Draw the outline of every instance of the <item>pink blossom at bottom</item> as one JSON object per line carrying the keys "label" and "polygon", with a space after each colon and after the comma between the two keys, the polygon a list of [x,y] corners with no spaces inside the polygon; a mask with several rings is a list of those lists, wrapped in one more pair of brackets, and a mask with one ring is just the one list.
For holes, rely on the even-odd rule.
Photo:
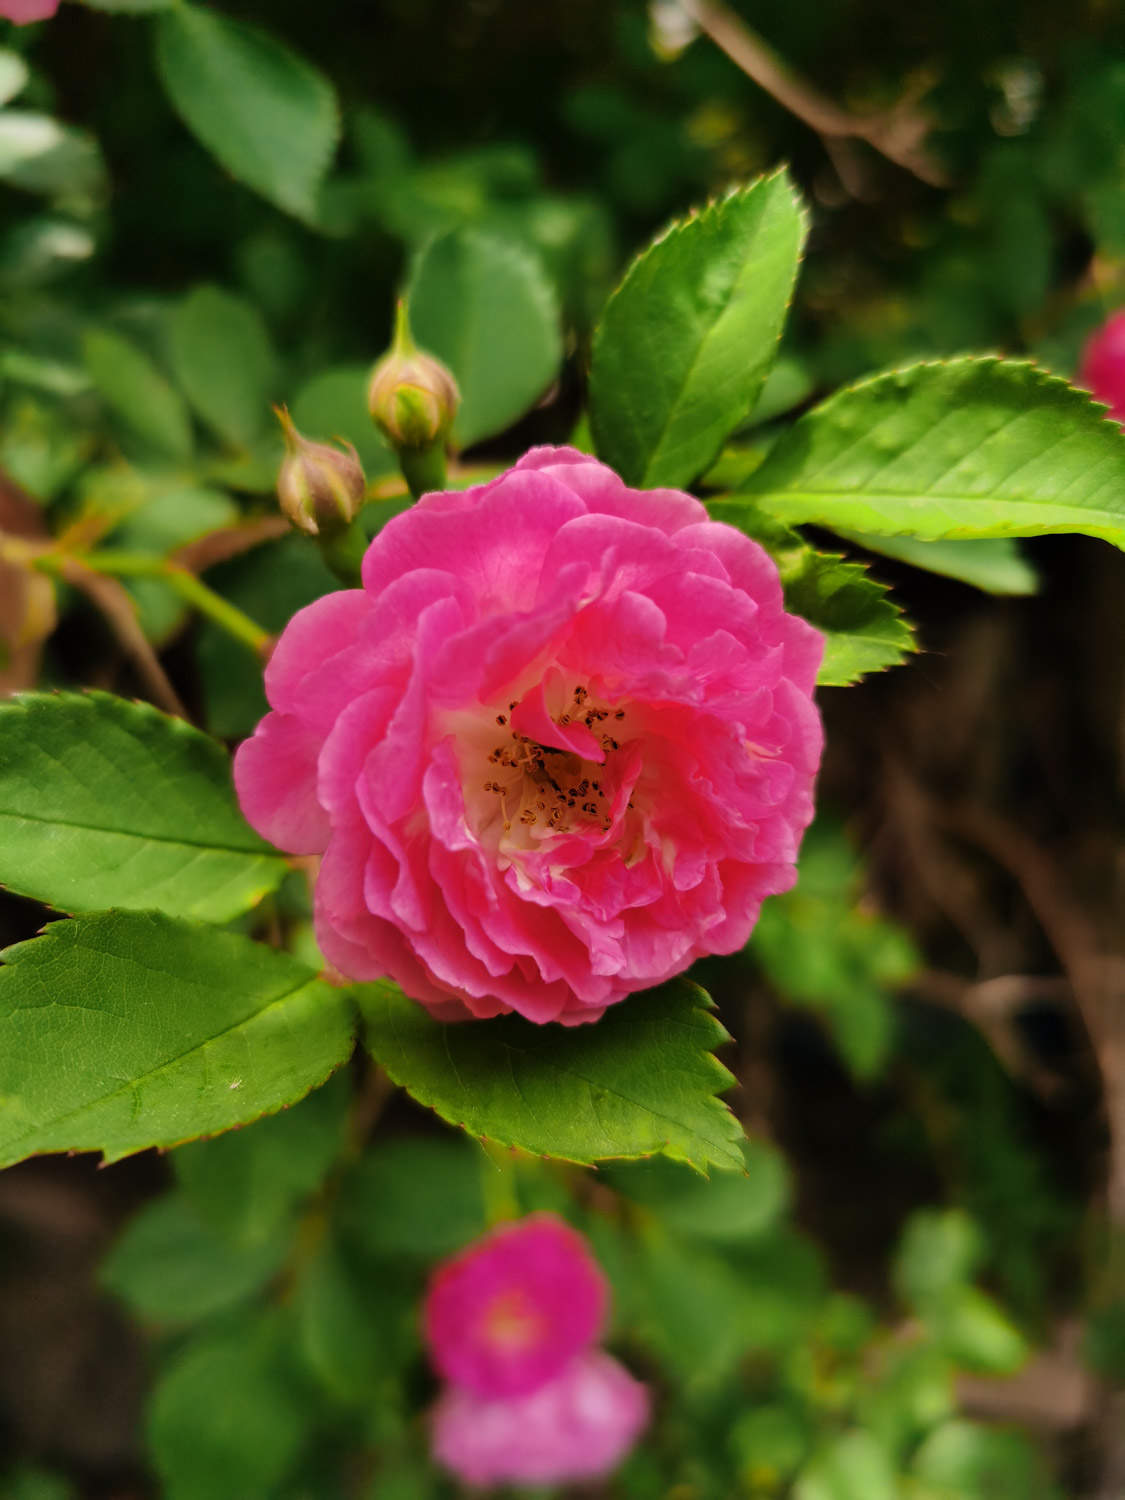
{"label": "pink blossom at bottom", "polygon": [[1120,422],[1125,422],[1125,308],[1112,315],[1090,338],[1084,348],[1078,379],[1078,383],[1091,391],[1096,398],[1110,407],[1109,416]]}
{"label": "pink blossom at bottom", "polygon": [[500,1227],[439,1267],[431,1282],[423,1314],[425,1336],[434,1366],[443,1377],[483,1397],[523,1397],[555,1378],[568,1362],[595,1340],[607,1309],[607,1283],[582,1236],[554,1215],[543,1212]]}
{"label": "pink blossom at bottom", "polygon": [[47,19],[55,15],[61,0],[0,0],[0,17],[21,25]]}
{"label": "pink blossom at bottom", "polygon": [[467,1484],[556,1484],[599,1478],[609,1473],[629,1451],[648,1420],[649,1408],[648,1390],[609,1355],[596,1349],[576,1356],[554,1380],[523,1397],[505,1399],[483,1398],[457,1386],[446,1388],[434,1412],[432,1434],[434,1458]]}

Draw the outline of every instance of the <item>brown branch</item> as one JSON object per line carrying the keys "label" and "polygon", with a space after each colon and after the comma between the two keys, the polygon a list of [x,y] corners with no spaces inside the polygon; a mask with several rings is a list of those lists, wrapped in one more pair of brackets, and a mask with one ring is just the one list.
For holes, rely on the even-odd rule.
{"label": "brown branch", "polygon": [[932,80],[920,74],[892,108],[876,114],[861,116],[843,110],[797,75],[758,33],[719,0],[679,0],[688,16],[746,75],[788,111],[826,139],[850,138],[863,140],[883,156],[932,186],[948,186],[948,173],[928,152],[924,143],[932,122],[919,105]]}

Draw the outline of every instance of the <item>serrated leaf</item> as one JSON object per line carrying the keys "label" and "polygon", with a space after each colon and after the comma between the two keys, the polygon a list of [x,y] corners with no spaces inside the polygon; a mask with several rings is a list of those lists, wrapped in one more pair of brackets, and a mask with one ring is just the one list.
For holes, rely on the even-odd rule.
{"label": "serrated leaf", "polygon": [[728,1039],[701,989],[682,980],[613,1005],[596,1024],[571,1028],[538,1026],[513,1016],[461,1025],[440,1024],[389,982],[360,986],[355,990],[365,1022],[365,1045],[397,1084],[450,1122],[499,1144],[586,1165],[609,1158],[637,1158],[659,1152],[703,1170],[710,1166],[742,1167],[741,1126],[716,1095],[730,1087],[734,1079],[710,1050]]}
{"label": "serrated leaf", "polygon": [[794,531],[761,512],[757,506],[734,497],[710,501],[708,507],[714,519],[730,524],[763,544],[777,563],[784,591],[786,608],[808,620],[825,636],[825,651],[817,681],[824,686],[849,685],[871,672],[885,670],[901,663],[916,647],[910,626],[885,586],[872,578],[863,564],[848,561],[837,554],[820,553]]}
{"label": "serrated leaf", "polygon": [[1030,364],[989,357],[918,365],[885,374],[840,392],[799,419],[744,485],[767,511],[787,523],[814,522],[837,529],[927,540],[1082,533],[1125,547],[1125,437],[1088,396]]}
{"label": "serrated leaf", "polygon": [[279,1268],[291,1248],[282,1237],[248,1246],[234,1246],[207,1228],[184,1193],[167,1193],[142,1208],[117,1239],[99,1270],[100,1285],[123,1300],[143,1320],[169,1325],[188,1325],[238,1305],[258,1291]]}
{"label": "serrated leaf", "polygon": [[202,143],[231,174],[286,211],[306,220],[314,217],[318,192],[339,136],[338,109],[332,83],[303,58],[265,32],[223,14],[181,1],[156,17],[157,58],[160,75],[173,107]]}
{"label": "serrated leaf", "polygon": [[1039,580],[1034,568],[1021,552],[1016,541],[1006,538],[963,540],[920,540],[914,537],[886,537],[838,529],[839,536],[869,550],[939,575],[961,581],[988,593],[1009,596],[1025,596],[1037,593]]}
{"label": "serrated leaf", "polygon": [[64,911],[92,911],[109,905],[139,909],[158,907],[173,915],[224,922],[253,906],[285,877],[286,862],[251,830],[239,810],[230,781],[229,758],[218,744],[186,723],[146,706],[94,691],[88,694],[24,695],[0,705],[0,880],[12,889]]}
{"label": "serrated leaf", "polygon": [[156,913],[109,912],[50,924],[42,936],[6,949],[0,969],[0,1168],[34,1153],[100,1150],[108,1163],[149,1147],[166,1147],[243,1124],[301,1099],[347,1057],[352,1045],[353,1015],[347,992],[333,987],[287,955],[241,936]]}
{"label": "serrated leaf", "polygon": [[463,448],[506,429],[538,400],[556,376],[562,355],[557,298],[537,259],[521,247],[473,230],[459,230],[431,242],[415,261],[408,291],[411,324],[418,346],[444,360],[459,382],[462,400],[452,431],[456,444]]}
{"label": "serrated leaf", "polygon": [[806,217],[785,171],[759,179],[667,230],[634,262],[608,304],[594,337],[590,378],[590,420],[599,455],[631,485],[686,485],[713,463],[728,435],[749,415],[776,357],[777,346],[792,292],[806,228]]}
{"label": "serrated leaf", "polygon": [[92,383],[110,408],[125,424],[129,431],[149,447],[170,458],[183,461],[191,457],[193,442],[190,418],[185,403],[148,356],[128,340],[113,332],[95,329],[88,332],[83,341],[84,362]]}
{"label": "serrated leaf", "polygon": [[169,350],[174,374],[197,412],[219,436],[237,445],[250,446],[271,420],[270,404],[278,374],[278,362],[267,328],[257,308],[242,298],[214,286],[200,286],[177,304],[168,323]]}

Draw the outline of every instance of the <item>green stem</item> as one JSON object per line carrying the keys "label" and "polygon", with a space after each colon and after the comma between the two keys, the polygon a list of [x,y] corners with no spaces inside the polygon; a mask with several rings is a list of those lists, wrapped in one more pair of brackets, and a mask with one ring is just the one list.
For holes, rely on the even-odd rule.
{"label": "green stem", "polygon": [[443,490],[446,485],[446,457],[443,443],[438,441],[423,449],[400,449],[398,454],[401,470],[415,500],[426,492]]}
{"label": "green stem", "polygon": [[368,544],[366,535],[356,518],[344,530],[333,536],[319,535],[316,539],[320,546],[322,557],[335,576],[348,587],[353,588],[360,586],[362,561]]}
{"label": "green stem", "polygon": [[[266,654],[272,639],[271,635],[248,616],[205,584],[191,572],[165,559],[139,554],[107,549],[93,554],[77,556],[73,559],[92,572],[119,577],[156,577],[167,583],[181,598],[259,656]],[[36,567],[49,573],[60,571],[62,557],[55,553],[43,553],[36,560]]]}

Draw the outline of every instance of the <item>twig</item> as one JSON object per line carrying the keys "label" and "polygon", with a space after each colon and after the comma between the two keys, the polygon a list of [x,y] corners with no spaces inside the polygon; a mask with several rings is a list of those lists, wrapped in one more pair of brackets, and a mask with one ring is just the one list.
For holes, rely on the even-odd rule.
{"label": "twig", "polygon": [[933,80],[921,74],[893,107],[877,114],[858,116],[838,107],[790,69],[768,43],[719,0],[680,0],[681,7],[698,26],[746,75],[787,110],[827,140],[843,138],[861,139],[888,159],[932,186],[946,186],[950,178],[923,145],[932,121],[918,105]]}

